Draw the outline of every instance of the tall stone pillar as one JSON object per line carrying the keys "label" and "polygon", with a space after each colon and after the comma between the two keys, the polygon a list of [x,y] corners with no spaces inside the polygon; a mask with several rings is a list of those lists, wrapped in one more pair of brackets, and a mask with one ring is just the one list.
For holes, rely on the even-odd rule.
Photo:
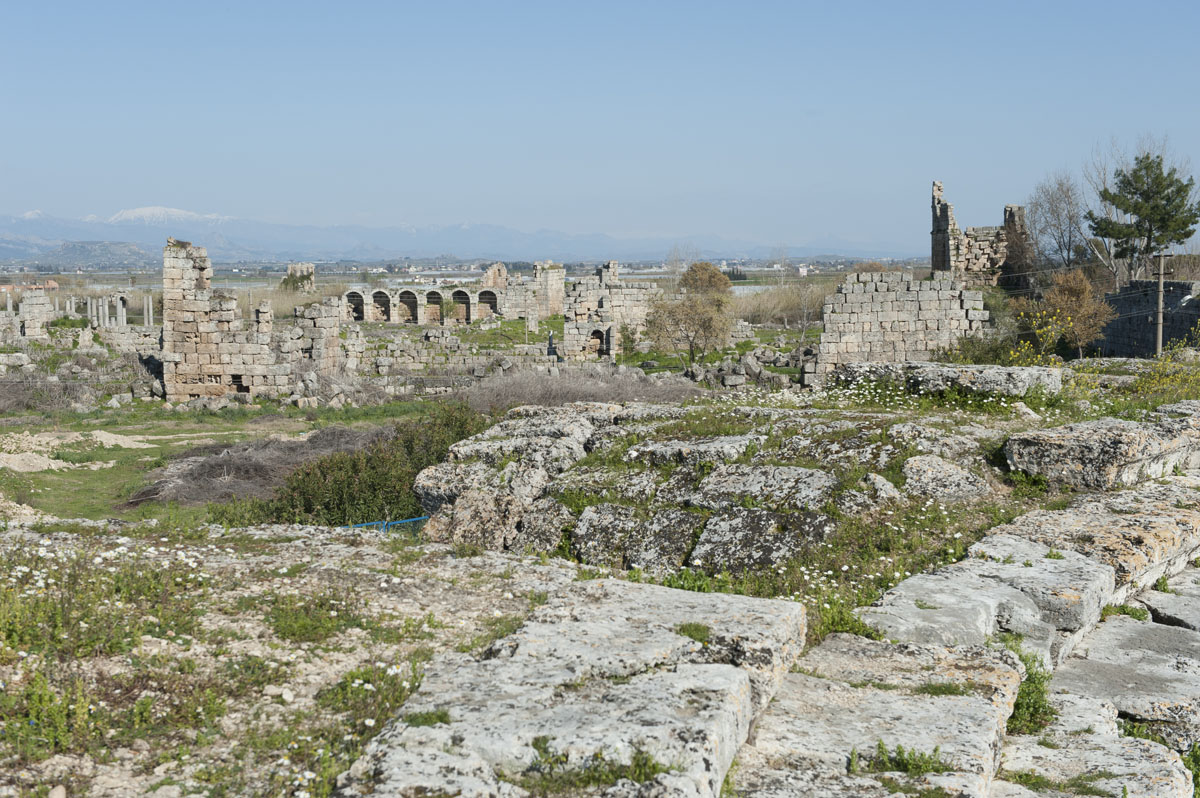
{"label": "tall stone pillar", "polygon": [[6,311],[12,313],[12,291],[10,290],[5,292],[6,300]]}
{"label": "tall stone pillar", "polygon": [[127,326],[127,300],[123,297],[117,297],[115,303],[116,325],[122,327]]}

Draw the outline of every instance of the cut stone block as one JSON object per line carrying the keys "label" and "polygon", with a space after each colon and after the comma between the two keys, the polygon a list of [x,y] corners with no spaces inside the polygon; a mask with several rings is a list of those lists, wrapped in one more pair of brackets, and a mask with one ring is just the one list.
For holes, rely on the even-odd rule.
{"label": "cut stone block", "polygon": [[1140,594],[1137,599],[1150,610],[1155,621],[1162,624],[1182,627],[1195,631],[1200,631],[1200,569],[1189,566],[1176,576],[1168,579],[1169,593],[1151,589]]}
{"label": "cut stone block", "polygon": [[[1087,787],[1114,798],[1189,798],[1193,795],[1191,774],[1183,765],[1178,754],[1159,744],[1139,739],[1084,734],[1073,737],[1057,737],[1056,742],[1062,747],[1048,748],[1038,743],[1037,738],[1030,736],[1013,737],[1004,747],[999,778],[1003,781],[1005,774],[1034,773],[1059,784],[1082,777]],[[1022,793],[1002,790],[999,795],[1014,796]],[[1075,791],[1062,791],[1069,795]]]}
{"label": "cut stone block", "polygon": [[[672,768],[653,786],[666,794],[707,798],[718,795],[724,776],[754,717],[764,707],[800,651],[805,633],[804,608],[796,603],[717,594],[700,594],[614,580],[579,582],[538,610],[519,631],[495,643],[479,660],[456,654],[431,663],[420,688],[404,705],[404,714],[375,738],[347,777],[348,783],[373,783],[374,795],[452,794],[513,795],[514,781],[501,774],[522,774],[538,761],[535,739],[566,759],[566,767],[583,768],[597,755],[626,764],[639,751]],[[447,710],[450,723],[412,727],[403,720],[408,713]],[[707,643],[680,634],[682,624],[702,625],[707,632]],[[630,788],[615,785],[615,796]]]}
{"label": "cut stone block", "polygon": [[1200,740],[1200,633],[1181,628],[1140,621],[1124,616],[1113,616],[1098,626],[1077,647],[1074,655],[1059,667],[1051,681],[1050,689],[1110,701],[1123,716],[1149,723],[1175,750],[1187,750]]}
{"label": "cut stone block", "polygon": [[720,465],[701,481],[696,492],[687,499],[694,506],[716,510],[736,504],[745,498],[751,498],[760,505],[776,510],[818,510],[829,500],[837,481],[831,474],[813,469],[794,467],[735,465]]}

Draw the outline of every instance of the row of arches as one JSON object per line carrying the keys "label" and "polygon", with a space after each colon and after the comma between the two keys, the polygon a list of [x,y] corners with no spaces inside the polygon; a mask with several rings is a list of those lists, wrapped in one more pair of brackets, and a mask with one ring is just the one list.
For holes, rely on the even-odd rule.
{"label": "row of arches", "polygon": [[346,319],[357,322],[370,321],[391,323],[436,324],[443,321],[443,317],[465,323],[499,314],[499,298],[494,290],[485,290],[473,294],[461,288],[448,293],[438,290],[422,291],[407,289],[394,293],[384,290],[351,289],[343,295]]}

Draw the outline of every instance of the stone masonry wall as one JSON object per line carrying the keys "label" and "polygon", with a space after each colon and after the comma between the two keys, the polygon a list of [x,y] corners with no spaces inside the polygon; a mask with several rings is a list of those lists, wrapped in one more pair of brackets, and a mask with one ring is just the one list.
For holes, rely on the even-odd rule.
{"label": "stone masonry wall", "polygon": [[204,248],[170,239],[164,249],[162,357],[164,389],[168,402],[203,397],[219,396],[232,392],[274,395],[285,392],[290,387],[291,365],[278,362],[272,346],[270,320],[259,319],[252,330],[244,330],[237,309],[237,298],[214,293],[211,289],[212,265]]}
{"label": "stone masonry wall", "polygon": [[931,265],[934,272],[948,272],[956,279],[973,287],[996,284],[1008,262],[1011,242],[1027,235],[1024,217],[1024,210],[1021,206],[1009,205],[1004,208],[1004,224],[1000,227],[972,227],[960,231],[954,216],[953,206],[943,199],[943,188],[941,182],[933,181],[932,198]]}
{"label": "stone masonry wall", "polygon": [[[1104,328],[1100,346],[1104,355],[1122,357],[1152,357],[1156,352],[1157,280],[1139,280],[1131,282],[1119,291],[1106,296],[1106,300],[1116,312],[1117,317]],[[1172,341],[1185,338],[1200,322],[1200,282],[1164,281],[1164,311],[1163,342],[1164,348]]]}
{"label": "stone masonry wall", "polygon": [[832,368],[844,363],[867,362],[897,362],[929,359],[935,351],[951,346],[964,334],[982,329],[990,314],[983,308],[982,291],[964,289],[963,285],[944,276],[925,281],[915,281],[910,273],[884,272],[851,274],[826,301],[823,313],[824,327],[815,361],[806,365],[805,384],[820,384]]}
{"label": "stone masonry wall", "polygon": [[564,334],[559,352],[567,359],[578,359],[619,354],[621,345],[620,328],[625,327],[637,335],[645,328],[646,318],[653,303],[663,298],[662,289],[650,283],[625,283],[620,280],[618,263],[610,262],[600,267],[595,273],[576,282],[566,291],[564,313],[565,317]]}

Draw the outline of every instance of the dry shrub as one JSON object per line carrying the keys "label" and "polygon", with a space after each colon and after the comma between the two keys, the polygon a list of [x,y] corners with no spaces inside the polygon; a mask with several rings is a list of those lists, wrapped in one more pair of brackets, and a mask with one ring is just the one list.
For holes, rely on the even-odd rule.
{"label": "dry shrub", "polygon": [[267,497],[299,466],[314,459],[341,452],[355,452],[395,436],[395,426],[376,426],[357,428],[335,425],[318,430],[304,440],[283,441],[272,439],[259,439],[231,445],[215,444],[188,450],[162,469],[157,480],[136,492],[128,502],[131,507],[149,501],[170,501],[185,505],[227,501],[233,498]]}
{"label": "dry shrub", "polygon": [[753,324],[787,324],[802,327],[814,326],[820,322],[826,294],[833,290],[830,284],[809,282],[787,284],[751,294],[737,295],[733,301],[733,312],[736,317]]}
{"label": "dry shrub", "polygon": [[602,368],[562,369],[558,377],[527,371],[491,376],[460,392],[459,397],[478,412],[497,413],[521,405],[555,406],[580,401],[613,402],[668,402],[679,401],[699,395],[703,390],[682,377],[651,378],[640,374],[606,374]]}
{"label": "dry shrub", "polygon": [[88,403],[94,399],[94,395],[87,385],[78,382],[51,380],[42,375],[9,372],[0,376],[0,413],[31,411],[51,411],[68,409],[75,403]]}

